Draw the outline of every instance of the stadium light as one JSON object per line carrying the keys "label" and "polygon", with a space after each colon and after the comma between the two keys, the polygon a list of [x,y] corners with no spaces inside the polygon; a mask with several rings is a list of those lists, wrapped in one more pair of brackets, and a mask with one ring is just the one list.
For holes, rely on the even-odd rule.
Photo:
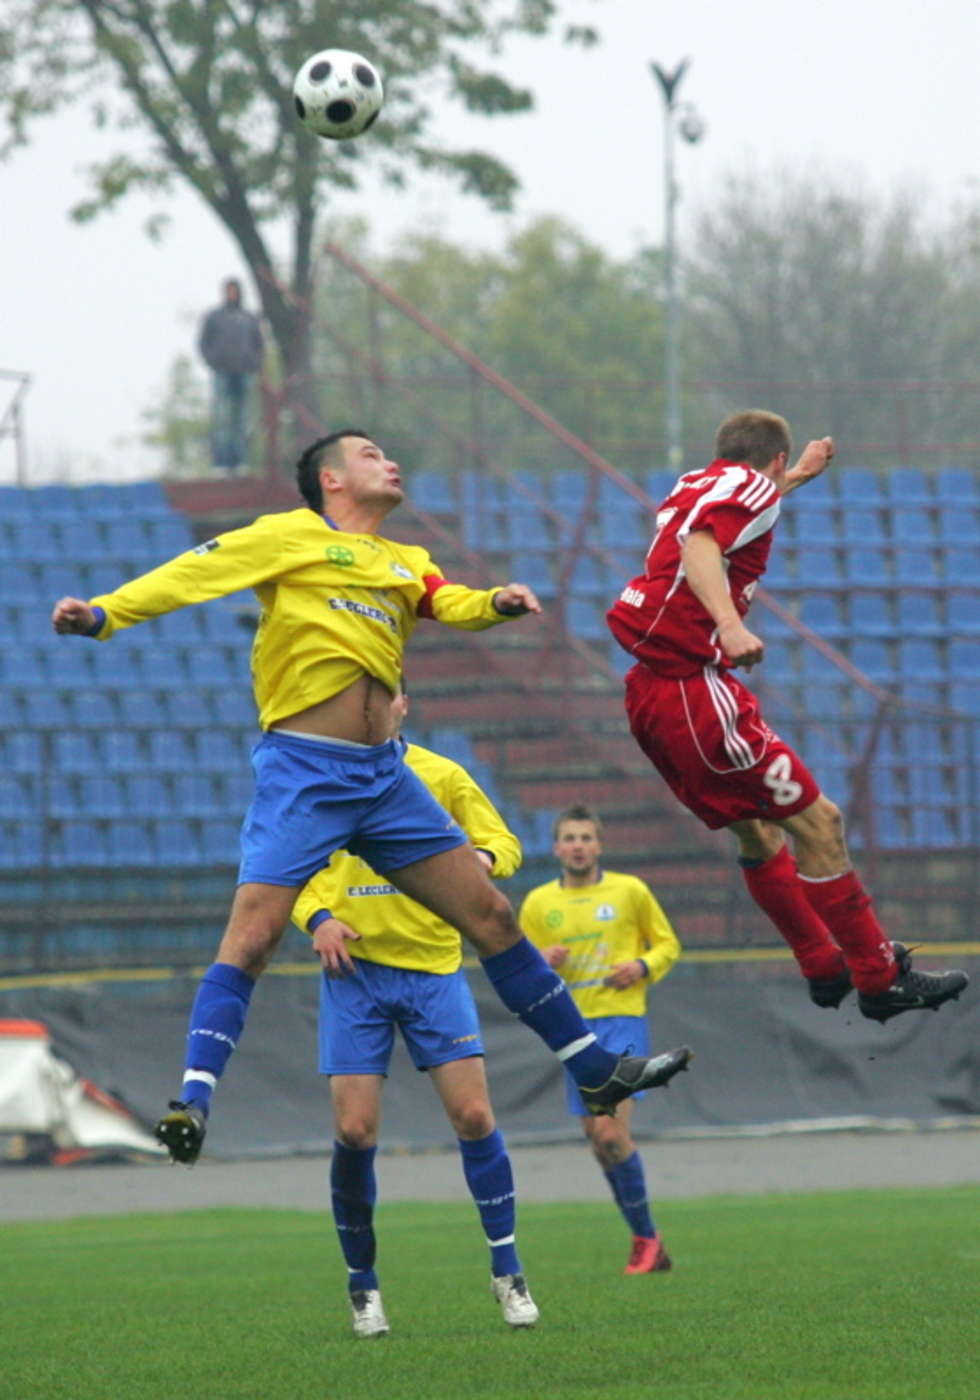
{"label": "stadium light", "polygon": [[650,62],[650,69],[660,88],[664,103],[664,213],[665,231],[664,254],[666,300],[665,343],[665,421],[668,467],[678,475],[683,468],[683,441],[680,378],[680,311],[678,291],[676,229],[676,210],[679,192],[674,170],[675,131],[689,144],[695,144],[702,139],[706,129],[703,120],[691,103],[680,105],[677,100],[678,89],[690,65],[690,59],[683,59],[671,73],[656,62]]}

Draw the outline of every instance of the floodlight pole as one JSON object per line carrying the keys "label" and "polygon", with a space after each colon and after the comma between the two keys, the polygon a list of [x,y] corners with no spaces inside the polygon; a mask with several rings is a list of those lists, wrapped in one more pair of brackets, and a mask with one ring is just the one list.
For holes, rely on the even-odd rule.
{"label": "floodlight pole", "polygon": [[661,90],[664,103],[664,267],[666,302],[665,331],[665,419],[667,464],[671,471],[679,474],[683,468],[683,441],[680,372],[679,309],[676,245],[676,208],[679,192],[674,172],[674,155],[678,89],[691,61],[684,58],[671,73],[655,62],[650,62],[650,69]]}

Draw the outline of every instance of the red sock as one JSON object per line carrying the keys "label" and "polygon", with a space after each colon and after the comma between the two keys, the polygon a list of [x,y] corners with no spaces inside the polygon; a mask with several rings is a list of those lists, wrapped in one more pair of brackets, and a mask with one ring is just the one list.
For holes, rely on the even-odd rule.
{"label": "red sock", "polygon": [[842,950],[856,988],[860,991],[874,993],[884,991],[895,981],[897,966],[891,944],[880,925],[869,898],[854,870],[835,877],[815,880],[799,877],[807,898],[826,925]]}
{"label": "red sock", "polygon": [[809,979],[832,981],[843,972],[844,960],[827,927],[808,896],[808,889],[803,886],[797,871],[796,863],[787,846],[783,845],[776,854],[758,865],[741,867],[749,894],[775,925],[792,950],[804,977]]}

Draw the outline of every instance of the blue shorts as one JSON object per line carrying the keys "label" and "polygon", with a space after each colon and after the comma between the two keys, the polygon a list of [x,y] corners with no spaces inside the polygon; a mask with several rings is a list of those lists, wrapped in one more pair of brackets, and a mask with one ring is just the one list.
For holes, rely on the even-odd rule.
{"label": "blue shorts", "polygon": [[372,747],[356,747],[268,732],[257,741],[251,757],[257,787],[242,826],[239,883],[252,882],[298,888],[328,864],[332,854],[341,847],[362,858],[376,871],[383,874],[466,843],[466,835],[403,760],[403,747],[396,739]]}
{"label": "blue shorts", "polygon": [[436,974],[381,965],[354,957],[355,973],[339,979],[321,975],[319,1030],[319,1071],[324,1074],[387,1074],[397,1025],[416,1068],[422,1070],[484,1053],[476,1007],[464,972]]}
{"label": "blue shorts", "polygon": [[[651,1053],[648,1023],[645,1017],[621,1015],[591,1018],[584,1018],[586,1026],[594,1033],[600,1046],[616,1054],[631,1054],[647,1056]],[[590,1116],[582,1101],[575,1082],[570,1073],[566,1069],[566,1101],[568,1112],[575,1116],[583,1117]],[[646,1097],[645,1090],[631,1096],[635,1101]]]}

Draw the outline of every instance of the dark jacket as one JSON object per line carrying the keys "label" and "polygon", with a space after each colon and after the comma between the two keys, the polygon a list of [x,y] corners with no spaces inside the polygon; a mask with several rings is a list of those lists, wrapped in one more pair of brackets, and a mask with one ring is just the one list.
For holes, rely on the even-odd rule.
{"label": "dark jacket", "polygon": [[199,352],[211,369],[221,373],[254,373],[260,368],[262,360],[263,338],[259,317],[239,306],[225,304],[211,311],[203,320],[198,341]]}

